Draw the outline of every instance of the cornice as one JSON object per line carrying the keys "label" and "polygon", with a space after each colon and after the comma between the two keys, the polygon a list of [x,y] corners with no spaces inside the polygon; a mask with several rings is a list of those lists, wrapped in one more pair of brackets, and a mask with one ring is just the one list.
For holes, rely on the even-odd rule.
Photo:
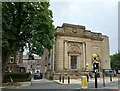
{"label": "cornice", "polygon": [[76,25],[64,23],[63,24],[61,28],[60,26],[56,28],[57,30],[55,33],[55,37],[58,36],[68,36],[72,37],[85,38],[89,38],[87,39],[102,41],[104,39],[102,34],[100,33],[92,32],[89,30],[85,30],[85,26],[80,25]]}

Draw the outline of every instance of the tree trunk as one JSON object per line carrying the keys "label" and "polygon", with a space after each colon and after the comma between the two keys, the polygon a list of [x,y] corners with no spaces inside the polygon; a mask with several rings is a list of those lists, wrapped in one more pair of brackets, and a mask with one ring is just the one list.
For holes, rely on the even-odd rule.
{"label": "tree trunk", "polygon": [[5,70],[7,66],[9,60],[10,54],[9,52],[3,52],[2,55],[2,82],[4,77],[5,71]]}

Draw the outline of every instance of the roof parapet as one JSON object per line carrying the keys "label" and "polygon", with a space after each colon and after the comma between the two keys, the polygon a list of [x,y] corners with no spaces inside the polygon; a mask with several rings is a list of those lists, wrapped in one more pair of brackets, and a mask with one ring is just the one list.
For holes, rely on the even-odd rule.
{"label": "roof parapet", "polygon": [[86,27],[81,25],[77,25],[65,23],[63,23],[62,27],[64,28],[65,27],[78,28],[82,29],[86,29]]}

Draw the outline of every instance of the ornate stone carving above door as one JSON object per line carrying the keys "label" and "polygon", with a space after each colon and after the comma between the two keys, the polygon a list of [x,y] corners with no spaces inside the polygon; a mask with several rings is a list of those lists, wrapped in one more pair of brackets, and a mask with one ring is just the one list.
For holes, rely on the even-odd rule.
{"label": "ornate stone carving above door", "polygon": [[82,51],[81,52],[82,48],[82,43],[76,42],[68,42],[68,53],[81,53]]}

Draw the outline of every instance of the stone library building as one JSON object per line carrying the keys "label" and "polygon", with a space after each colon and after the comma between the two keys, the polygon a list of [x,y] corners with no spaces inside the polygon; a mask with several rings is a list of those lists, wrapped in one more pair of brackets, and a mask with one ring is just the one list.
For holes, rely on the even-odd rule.
{"label": "stone library building", "polygon": [[[102,70],[105,69],[109,69],[111,68],[110,64],[109,43],[109,38],[107,35],[103,35],[100,33],[92,32],[91,30],[87,30],[85,26],[79,25],[69,24],[64,22],[62,26],[57,26],[55,34],[55,43],[52,50],[51,49],[50,53],[44,53],[43,60],[44,61],[46,62],[45,70],[44,70],[46,74],[48,77],[53,76],[54,76],[54,79],[58,79],[60,75],[64,75],[66,78],[69,74],[70,78],[78,78],[85,73],[86,73],[86,71],[92,72],[93,70],[93,60],[94,62],[92,55],[94,54],[98,55],[97,56],[96,60],[99,65],[99,73],[102,73]],[[49,51],[44,51],[47,52]],[[87,64],[87,68],[86,66]]]}

